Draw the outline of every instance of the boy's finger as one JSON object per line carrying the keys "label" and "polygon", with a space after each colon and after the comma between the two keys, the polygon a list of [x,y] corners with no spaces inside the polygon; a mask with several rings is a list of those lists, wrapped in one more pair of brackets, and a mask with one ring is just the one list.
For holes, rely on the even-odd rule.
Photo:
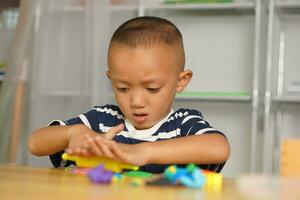
{"label": "boy's finger", "polygon": [[89,157],[90,155],[89,150],[85,149],[81,149],[80,155],[81,154],[82,156]]}
{"label": "boy's finger", "polygon": [[111,139],[110,140],[112,139],[120,132],[124,129],[124,124],[120,124],[112,128],[105,134],[104,133],[104,137],[107,139]]}
{"label": "boy's finger", "polygon": [[82,152],[81,151],[80,147],[76,147],[74,150],[74,153],[78,155]]}
{"label": "boy's finger", "polygon": [[75,156],[80,156],[81,155],[81,151],[80,147],[75,147],[73,148],[69,148],[65,150],[68,154]]}
{"label": "boy's finger", "polygon": [[104,143],[104,140],[106,140],[100,137],[97,137],[96,139],[96,143],[99,148],[101,151],[104,157],[112,158],[113,160],[114,156],[113,153],[111,151],[108,147],[105,141]]}
{"label": "boy's finger", "polygon": [[117,145],[115,141],[111,141],[110,144],[110,148],[112,152],[113,152],[115,156],[118,160],[126,162],[127,158],[126,160],[126,156],[124,152],[122,152],[122,151]]}
{"label": "boy's finger", "polygon": [[95,139],[93,138],[89,138],[88,137],[87,142],[90,146],[91,147],[90,151],[92,152],[97,156],[103,156],[103,154],[96,143]]}
{"label": "boy's finger", "polygon": [[70,148],[68,148],[64,151],[67,153],[71,155],[73,154],[73,150]]}

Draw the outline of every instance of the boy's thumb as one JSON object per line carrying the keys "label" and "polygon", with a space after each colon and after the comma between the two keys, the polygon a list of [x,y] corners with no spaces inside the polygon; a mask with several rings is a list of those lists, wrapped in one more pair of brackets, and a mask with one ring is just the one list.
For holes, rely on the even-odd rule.
{"label": "boy's thumb", "polygon": [[105,134],[105,138],[110,139],[112,139],[119,133],[124,129],[124,124],[120,124],[118,125],[113,127]]}

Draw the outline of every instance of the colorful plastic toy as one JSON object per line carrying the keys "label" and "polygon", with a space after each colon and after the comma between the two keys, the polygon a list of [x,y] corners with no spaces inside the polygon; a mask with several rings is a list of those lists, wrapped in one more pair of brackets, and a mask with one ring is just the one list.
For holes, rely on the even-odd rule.
{"label": "colorful plastic toy", "polygon": [[124,182],[125,178],[126,177],[119,173],[114,173],[113,177],[112,178],[112,183],[117,183]]}
{"label": "colorful plastic toy", "polygon": [[93,168],[98,166],[101,164],[103,164],[105,169],[113,172],[120,173],[123,169],[138,170],[139,168],[140,167],[136,166],[112,160],[112,159],[101,157],[93,157],[87,158],[89,157],[83,157],[73,156],[66,153],[65,152],[62,156],[62,159],[65,160],[70,160],[75,162],[78,167],[89,167]]}
{"label": "colorful plastic toy", "polygon": [[203,172],[206,179],[206,181],[204,187],[206,190],[213,191],[221,191],[222,189],[223,178],[222,174],[214,172],[206,171]]}
{"label": "colorful plastic toy", "polygon": [[113,175],[113,172],[106,170],[105,169],[103,164],[102,164],[97,167],[90,170],[87,174],[87,175],[92,182],[95,183],[110,183],[112,179]]}
{"label": "colorful plastic toy", "polygon": [[132,179],[130,185],[136,187],[142,186],[145,185],[145,180],[144,182],[143,178],[136,177]]}
{"label": "colorful plastic toy", "polygon": [[172,184],[176,185],[177,184],[181,184],[191,188],[200,188],[204,185],[205,181],[205,177],[201,170],[193,164],[189,164],[186,168],[179,168],[175,165],[172,165],[165,169],[164,176],[167,180],[169,180]]}

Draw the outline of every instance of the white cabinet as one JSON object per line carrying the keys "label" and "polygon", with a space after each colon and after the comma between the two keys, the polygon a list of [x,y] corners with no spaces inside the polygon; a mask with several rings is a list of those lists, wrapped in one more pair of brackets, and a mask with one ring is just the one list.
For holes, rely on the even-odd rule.
{"label": "white cabinet", "polygon": [[300,137],[300,130],[299,126],[300,116],[300,59],[299,55],[300,49],[300,2],[297,0],[270,0],[269,5],[268,34],[267,68],[266,73],[265,107],[264,126],[264,164],[263,166],[264,172],[272,172],[277,173],[279,169],[279,158],[280,146],[282,139]]}

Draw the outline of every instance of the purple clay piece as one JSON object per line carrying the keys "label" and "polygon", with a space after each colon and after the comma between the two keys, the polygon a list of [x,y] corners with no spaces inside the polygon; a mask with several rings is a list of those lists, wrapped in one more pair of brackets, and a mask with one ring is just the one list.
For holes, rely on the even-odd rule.
{"label": "purple clay piece", "polygon": [[95,183],[110,183],[113,176],[113,172],[106,170],[105,170],[103,165],[99,165],[99,166],[89,171],[87,175],[92,182]]}
{"label": "purple clay piece", "polygon": [[105,169],[103,164],[100,164],[100,165],[93,169],[94,170],[100,171],[104,171]]}

